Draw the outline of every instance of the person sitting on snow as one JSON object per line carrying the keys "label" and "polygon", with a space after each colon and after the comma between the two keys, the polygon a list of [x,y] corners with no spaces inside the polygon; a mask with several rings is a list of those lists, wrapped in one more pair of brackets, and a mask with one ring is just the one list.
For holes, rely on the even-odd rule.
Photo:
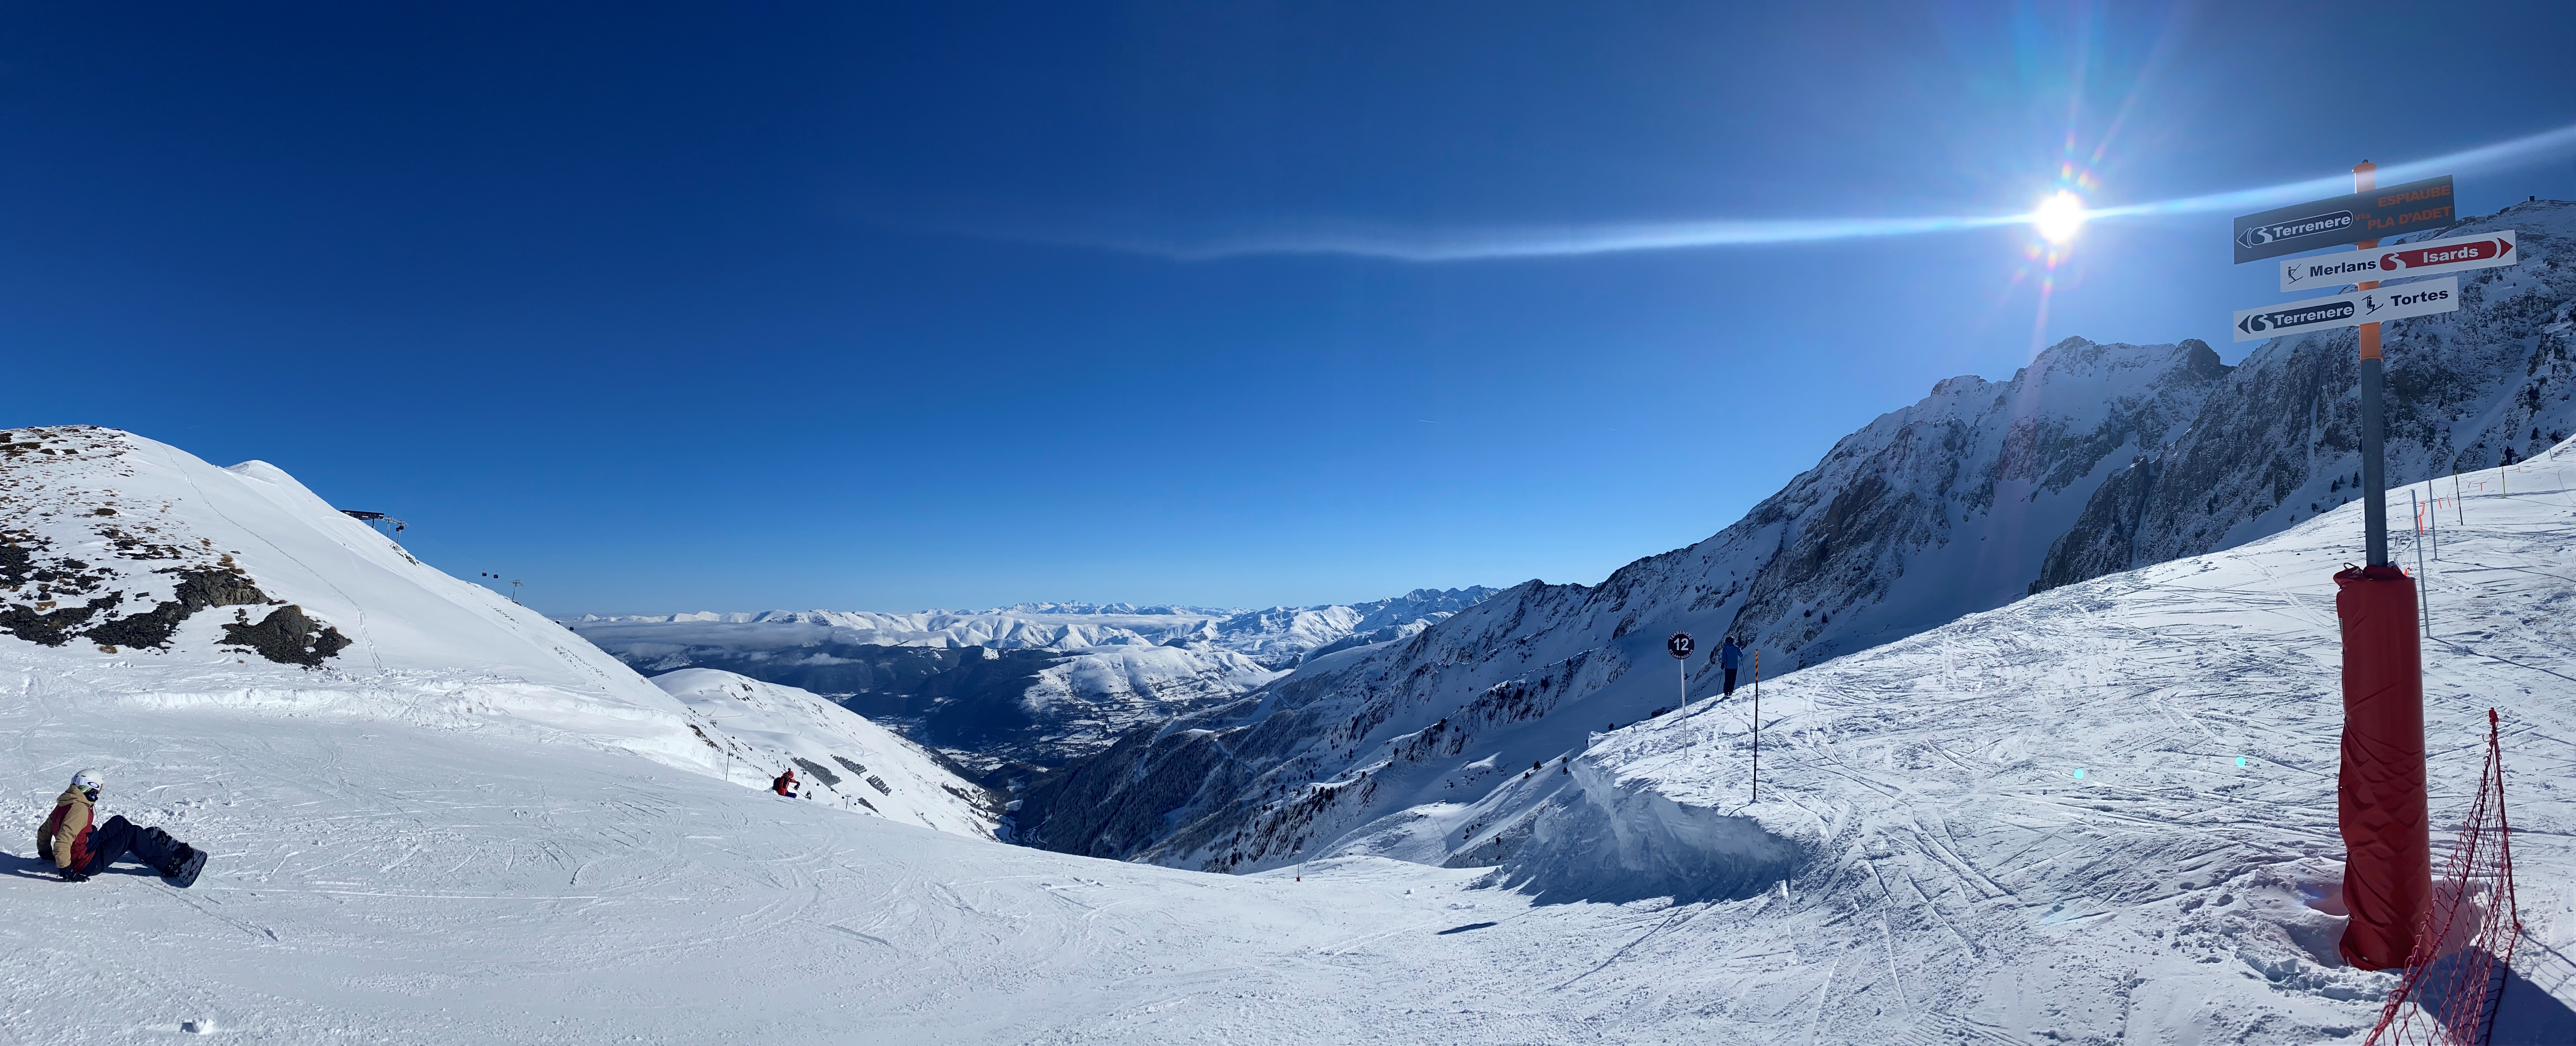
{"label": "person sitting on snow", "polygon": [[206,862],[204,853],[174,839],[158,827],[141,828],[119,815],[93,828],[94,810],[104,778],[97,769],[78,772],[38,832],[38,854],[54,863],[64,881],[81,882],[105,870],[110,863],[129,855],[153,868],[175,887],[186,888],[194,883]]}
{"label": "person sitting on snow", "polygon": [[789,769],[773,781],[772,790],[783,797],[796,798],[799,786],[794,769]]}

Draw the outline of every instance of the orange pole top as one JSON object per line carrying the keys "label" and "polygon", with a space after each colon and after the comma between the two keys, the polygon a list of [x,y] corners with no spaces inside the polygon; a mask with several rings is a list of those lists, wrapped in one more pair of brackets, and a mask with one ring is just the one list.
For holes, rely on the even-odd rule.
{"label": "orange pole top", "polygon": [[[2358,355],[2360,359],[2379,359],[2382,355],[2379,323],[2374,322],[2361,325],[2357,333]],[[2375,189],[2377,165],[2366,160],[2352,168],[2355,192],[2367,192]],[[2358,250],[2370,250],[2378,248],[2378,239],[2360,241],[2355,245]],[[2358,290],[2372,290],[2379,286],[2378,281],[2364,281],[2356,285]]]}

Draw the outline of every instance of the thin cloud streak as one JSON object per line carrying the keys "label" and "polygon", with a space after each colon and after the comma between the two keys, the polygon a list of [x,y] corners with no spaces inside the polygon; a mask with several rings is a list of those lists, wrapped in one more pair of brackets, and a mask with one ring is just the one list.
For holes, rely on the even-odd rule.
{"label": "thin cloud streak", "polygon": [[[2428,159],[2379,166],[2376,180],[2383,186],[2465,171],[2508,169],[2576,148],[2576,124],[2503,142]],[[2239,212],[2352,192],[2351,176],[2345,174],[2262,188],[2088,211],[2087,220],[2109,218],[2215,212]]]}
{"label": "thin cloud streak", "polygon": [[1459,231],[1455,230],[1313,229],[1243,236],[1197,245],[1132,241],[1098,243],[1094,245],[1195,261],[1256,255],[1333,254],[1422,262],[1577,256],[1650,250],[1801,242],[1932,233],[2024,223],[2027,215],[1864,219],[1719,220]]}
{"label": "thin cloud streak", "polygon": [[[1073,241],[1082,245],[1195,261],[1266,255],[1337,255],[1417,262],[1437,262],[1580,256],[1616,253],[1921,235],[2031,223],[2032,213],[1975,216],[1684,221],[1465,230],[1406,230],[1353,226],[1314,228],[1237,236],[1195,243],[1130,239]],[[2162,201],[2086,210],[2086,221],[2159,217],[2217,212],[2237,213],[2350,191],[2349,176],[2338,176]],[[2383,185],[2464,171],[2512,168],[2576,149],[2576,124],[2438,157],[2381,166],[2378,177]]]}

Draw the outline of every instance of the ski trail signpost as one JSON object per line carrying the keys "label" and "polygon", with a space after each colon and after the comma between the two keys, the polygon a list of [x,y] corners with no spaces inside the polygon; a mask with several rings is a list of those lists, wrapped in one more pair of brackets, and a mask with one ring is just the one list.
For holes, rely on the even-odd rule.
{"label": "ski trail signpost", "polygon": [[2236,264],[2409,233],[2448,226],[2457,221],[2451,175],[2381,189],[2357,187],[2354,193],[2238,217],[2233,228]]}
{"label": "ski trail signpost", "polygon": [[2455,311],[2459,301],[2456,276],[2396,287],[2359,291],[2322,298],[2236,311],[2234,315],[2235,342],[2250,341],[2307,331],[2357,326],[2368,323]]}
{"label": "ski trail signpost", "polygon": [[2515,264],[2520,260],[2515,230],[2422,242],[2394,248],[2284,259],[2280,263],[2280,290],[2285,293],[2311,292],[2389,277],[2426,276]]}
{"label": "ski trail signpost", "polygon": [[2459,309],[2459,277],[2445,276],[2381,288],[2381,278],[2408,278],[2515,264],[2521,256],[2513,231],[2442,239],[2381,250],[2381,237],[2447,228],[2457,222],[2452,178],[2445,176],[2380,189],[2374,163],[2353,167],[2353,193],[2238,217],[2231,234],[2235,262],[2239,264],[2350,244],[2354,253],[2289,259],[2279,263],[2280,289],[2286,293],[2354,285],[2351,292],[2235,312],[2232,321],[2237,342],[2357,326],[2361,480],[2356,496],[2364,504],[2364,565],[2336,573],[2344,716],[2337,787],[2338,826],[2347,850],[2342,896],[2351,916],[2339,943],[2340,954],[2354,968],[2399,969],[2418,955],[2417,937],[2432,900],[2420,643],[2415,628],[2418,582],[2389,561],[2387,539],[2381,322]]}

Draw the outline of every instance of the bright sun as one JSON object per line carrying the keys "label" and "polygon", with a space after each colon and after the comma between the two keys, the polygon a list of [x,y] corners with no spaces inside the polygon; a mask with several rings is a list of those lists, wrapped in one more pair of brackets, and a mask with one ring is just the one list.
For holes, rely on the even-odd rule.
{"label": "bright sun", "polygon": [[2040,204],[2031,217],[2040,235],[2051,243],[2062,244],[2071,240],[2079,231],[2086,217],[2082,200],[2072,192],[2062,189]]}

